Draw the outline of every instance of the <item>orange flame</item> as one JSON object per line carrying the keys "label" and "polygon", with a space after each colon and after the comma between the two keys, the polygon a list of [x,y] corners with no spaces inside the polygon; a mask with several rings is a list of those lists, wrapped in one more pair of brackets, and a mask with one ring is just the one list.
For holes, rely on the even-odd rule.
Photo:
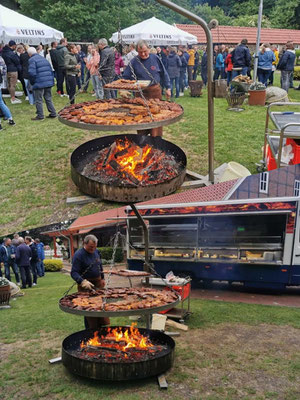
{"label": "orange flame", "polygon": [[107,330],[107,334],[99,336],[98,332],[94,332],[94,337],[85,342],[83,341],[81,342],[80,347],[81,349],[85,348],[89,346],[111,348],[120,350],[125,351],[129,348],[146,349],[151,348],[153,345],[147,337],[142,335],[136,327],[136,323],[132,323],[131,327],[123,331],[121,327],[115,328],[114,329],[108,328]]}
{"label": "orange flame", "polygon": [[[164,152],[156,149],[148,144],[144,146],[140,146],[126,138],[122,140],[118,138],[114,143],[113,150],[106,149],[105,155],[101,161],[100,160],[96,162],[96,166],[97,170],[105,169],[109,175],[115,176],[116,172],[109,162],[116,162],[118,166],[118,171],[125,176],[131,176],[141,182],[148,182],[150,178],[149,174],[153,168],[153,170],[158,170],[165,169],[165,174],[171,178],[178,174],[171,167],[165,166],[167,156]],[[103,165],[105,159],[105,167]]]}

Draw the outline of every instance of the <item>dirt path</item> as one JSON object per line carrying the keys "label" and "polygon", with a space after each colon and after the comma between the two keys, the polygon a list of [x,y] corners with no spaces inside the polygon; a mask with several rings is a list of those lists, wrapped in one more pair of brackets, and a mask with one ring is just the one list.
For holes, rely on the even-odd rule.
{"label": "dirt path", "polygon": [[222,283],[215,283],[209,288],[192,289],[192,298],[204,299],[221,301],[238,302],[252,304],[273,305],[295,307],[300,307],[300,287],[292,287],[281,292],[277,291],[250,289],[247,290],[242,287],[236,286],[232,286]]}

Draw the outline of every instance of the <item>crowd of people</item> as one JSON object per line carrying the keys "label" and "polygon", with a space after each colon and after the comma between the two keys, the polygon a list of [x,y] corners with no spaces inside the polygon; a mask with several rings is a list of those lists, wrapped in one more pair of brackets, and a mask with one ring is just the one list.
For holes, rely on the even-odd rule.
{"label": "crowd of people", "polygon": [[[0,46],[0,88],[6,86],[9,92],[11,104],[17,104],[22,102],[16,96],[16,90],[17,80],[21,82],[26,100],[32,105],[36,105],[36,116],[31,120],[44,120],[43,99],[49,112],[48,118],[55,118],[57,114],[52,99],[52,87],[56,84],[56,91],[59,96],[67,96],[72,105],[75,101],[76,91],[86,92],[91,81],[93,89],[93,95],[98,99],[116,98],[117,94],[115,90],[104,90],[104,85],[122,77],[126,79],[146,79],[151,81],[151,86],[159,85],[166,96],[177,97],[184,95],[184,91],[192,80],[196,80],[199,73],[204,84],[207,85],[207,49],[196,46],[160,47],[151,47],[144,41],[121,48],[110,47],[105,38],[100,39],[96,45],[88,45],[86,53],[82,50],[81,45],[69,44],[66,38],[62,38],[59,42],[52,42],[50,47],[45,50],[42,45],[31,47],[21,44],[16,44],[12,39],[6,46]],[[280,54],[276,47],[266,43],[262,44],[258,57],[258,80],[267,86],[274,83],[274,70],[281,70],[281,87],[287,91],[293,84],[293,72],[295,60],[295,53],[293,43],[289,40]],[[234,77],[241,74],[251,76],[254,58],[249,49],[247,39],[242,39],[237,46],[228,48],[224,45],[215,45],[213,50],[214,70],[214,80],[226,78],[228,86]],[[10,109],[4,101],[0,90],[0,106],[4,119],[8,121],[9,125],[15,125]],[[158,95],[157,86],[148,97]],[[67,94],[63,91],[66,87]],[[2,126],[0,121],[0,131]]]}
{"label": "crowd of people", "polygon": [[[20,286],[24,289],[28,287],[36,286],[38,277],[43,277],[45,274],[44,262],[45,256],[44,249],[44,245],[39,238],[33,239],[29,236],[21,237],[17,234],[15,234],[13,239],[8,238],[4,238],[3,242],[0,246],[0,277],[4,274],[7,279],[11,282],[11,268],[15,276],[16,284]],[[2,267],[4,271],[2,273]]]}

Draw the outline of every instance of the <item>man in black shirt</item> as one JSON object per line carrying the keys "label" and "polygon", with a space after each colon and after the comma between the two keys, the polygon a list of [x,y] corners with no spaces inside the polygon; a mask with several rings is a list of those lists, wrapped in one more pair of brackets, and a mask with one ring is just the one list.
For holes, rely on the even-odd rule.
{"label": "man in black shirt", "polygon": [[54,71],[54,75],[57,80],[58,61],[57,60],[57,51],[56,49],[58,45],[58,42],[55,41],[51,43],[51,47],[50,51],[49,51],[52,64]]}

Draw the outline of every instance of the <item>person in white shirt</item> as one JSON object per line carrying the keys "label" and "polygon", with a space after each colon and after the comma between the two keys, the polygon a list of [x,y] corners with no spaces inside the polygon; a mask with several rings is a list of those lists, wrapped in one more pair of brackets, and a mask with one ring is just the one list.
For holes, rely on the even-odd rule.
{"label": "person in white shirt", "polygon": [[123,60],[126,67],[132,59],[139,54],[138,53],[136,50],[136,47],[134,43],[131,43],[129,47],[129,51],[123,58]]}

